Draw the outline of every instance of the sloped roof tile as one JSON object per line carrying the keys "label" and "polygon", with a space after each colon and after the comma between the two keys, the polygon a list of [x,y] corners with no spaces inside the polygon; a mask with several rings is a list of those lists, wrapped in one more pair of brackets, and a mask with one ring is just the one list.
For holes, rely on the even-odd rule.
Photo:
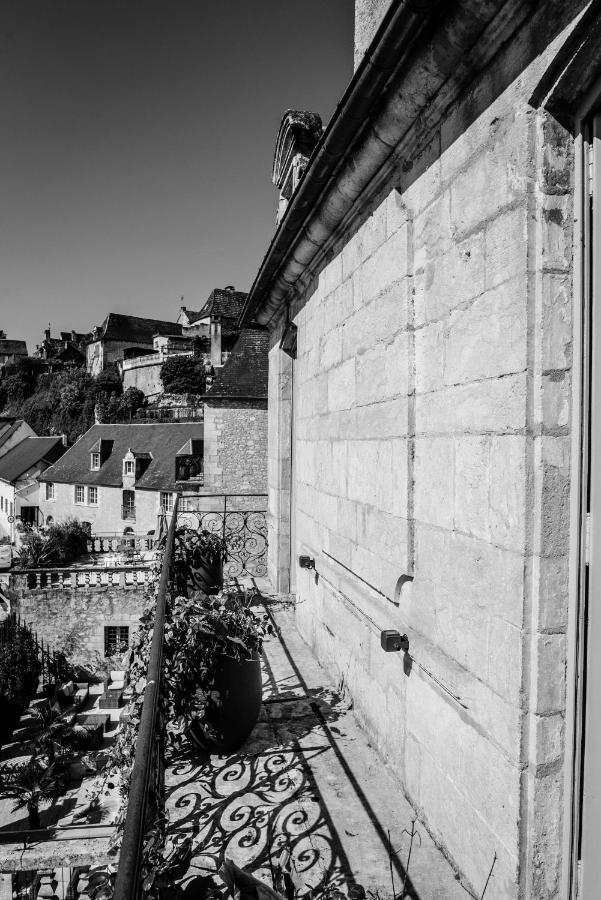
{"label": "sloped roof tile", "polygon": [[[48,468],[40,480],[59,483],[96,485],[116,487],[122,487],[123,458],[130,448],[135,454],[150,454],[151,462],[134,485],[137,490],[172,491],[176,490],[175,477],[175,458],[178,452],[187,441],[203,440],[203,425],[196,423],[154,423],[150,424],[101,424],[92,426],[56,464]],[[111,453],[101,464],[100,469],[92,471],[90,467],[90,453],[98,448],[100,440],[113,440]]]}

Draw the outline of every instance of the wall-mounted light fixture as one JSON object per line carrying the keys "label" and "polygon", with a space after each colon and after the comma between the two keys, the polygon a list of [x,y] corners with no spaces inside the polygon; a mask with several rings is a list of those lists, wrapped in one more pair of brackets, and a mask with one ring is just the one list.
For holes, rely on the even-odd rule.
{"label": "wall-mounted light fixture", "polygon": [[296,360],[297,350],[297,327],[290,319],[286,324],[280,343],[280,349],[292,358]]}
{"label": "wall-mounted light fixture", "polygon": [[409,647],[409,641],[406,634],[401,634],[396,630],[389,629],[381,631],[381,646],[384,651],[389,652],[408,651]]}
{"label": "wall-mounted light fixture", "polygon": [[315,569],[315,559],[305,555],[300,555],[298,561],[300,567],[306,569]]}

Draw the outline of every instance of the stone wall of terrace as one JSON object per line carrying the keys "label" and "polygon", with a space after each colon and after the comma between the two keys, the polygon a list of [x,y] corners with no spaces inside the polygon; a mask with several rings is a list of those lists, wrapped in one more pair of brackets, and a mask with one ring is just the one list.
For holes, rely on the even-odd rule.
{"label": "stone wall of terrace", "polygon": [[128,567],[101,569],[91,567],[69,570],[31,570],[26,573],[11,572],[10,579],[11,604],[24,622],[33,623],[38,634],[51,649],[64,651],[72,659],[83,665],[94,662],[97,654],[104,655],[105,627],[128,626],[130,640],[138,624],[144,605],[146,589],[152,569]]}

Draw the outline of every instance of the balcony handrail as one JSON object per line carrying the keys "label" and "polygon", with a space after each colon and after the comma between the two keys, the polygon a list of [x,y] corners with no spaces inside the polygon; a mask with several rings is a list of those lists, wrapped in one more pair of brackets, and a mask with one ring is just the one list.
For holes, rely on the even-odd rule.
{"label": "balcony handrail", "polygon": [[146,828],[147,802],[151,779],[154,734],[156,728],[161,684],[164,630],[167,596],[177,517],[178,498],[176,497],[167,535],[158,590],[146,685],[138,733],[118,868],[113,896],[113,900],[134,900],[141,894],[140,875],[142,851]]}

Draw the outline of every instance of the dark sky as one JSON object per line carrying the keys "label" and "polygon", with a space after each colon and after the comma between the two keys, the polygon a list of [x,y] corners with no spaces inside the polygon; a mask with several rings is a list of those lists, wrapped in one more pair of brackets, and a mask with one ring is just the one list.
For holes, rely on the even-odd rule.
{"label": "dark sky", "polygon": [[89,330],[111,311],[176,319],[181,294],[187,307],[197,309],[215,285],[248,290],[274,230],[277,194],[269,179],[277,129],[285,108],[312,109],[328,121],[352,73],[353,0],[169,0],[3,0],[0,8],[0,325],[11,338],[26,338],[31,353],[49,321],[53,330]]}

